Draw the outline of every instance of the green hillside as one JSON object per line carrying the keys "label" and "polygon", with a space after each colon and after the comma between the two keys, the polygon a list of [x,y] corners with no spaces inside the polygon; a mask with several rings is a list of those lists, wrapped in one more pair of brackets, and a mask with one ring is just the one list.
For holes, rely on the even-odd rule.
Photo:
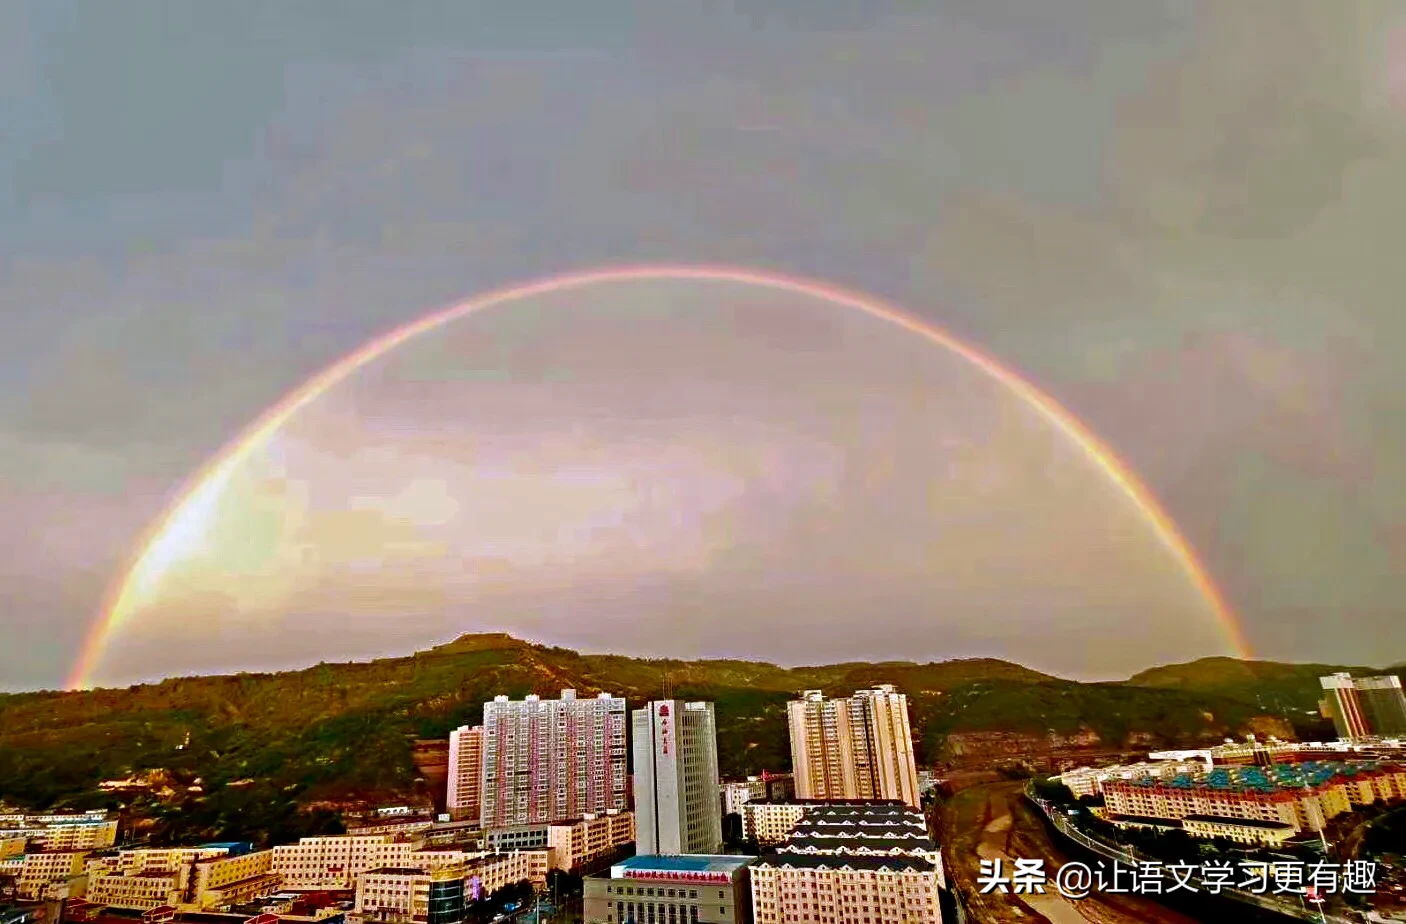
{"label": "green hillside", "polygon": [[1272,712],[1306,712],[1315,710],[1322,695],[1319,677],[1336,672],[1349,672],[1355,676],[1385,674],[1404,674],[1401,667],[1385,668],[1320,664],[1290,664],[1268,661],[1243,661],[1226,657],[1212,657],[1186,663],[1153,668],[1134,675],[1126,684],[1216,695],[1258,705]]}
{"label": "green hillside", "polygon": [[[982,659],[930,663],[845,664],[788,669],[769,664],[731,660],[682,661],[590,655],[523,642],[498,634],[473,636],[412,656],[361,663],[325,664],[295,672],[180,678],[128,689],[0,695],[0,799],[29,807],[119,805],[148,820],[157,841],[196,836],[246,836],[267,842],[335,826],[334,812],[311,811],[315,806],[358,798],[427,798],[410,756],[413,739],[443,738],[456,726],[479,721],[483,702],[500,693],[516,698],[574,688],[584,696],[604,690],[624,695],[634,704],[659,696],[666,682],[675,696],[716,702],[722,770],[727,776],[790,767],[784,703],[798,690],[815,688],[838,694],[883,681],[909,693],[915,733],[924,764],[940,762],[951,735],[1024,735],[1037,744],[1049,735],[1093,734],[1107,747],[1130,740],[1168,744],[1211,740],[1248,729],[1264,713],[1282,713],[1271,702],[1258,703],[1254,690],[1271,687],[1311,706],[1317,674],[1331,668],[1211,660],[1145,672],[1124,683],[1086,684],[1062,680],[1003,661]],[[121,796],[98,792],[97,783],[160,769],[160,793]]]}

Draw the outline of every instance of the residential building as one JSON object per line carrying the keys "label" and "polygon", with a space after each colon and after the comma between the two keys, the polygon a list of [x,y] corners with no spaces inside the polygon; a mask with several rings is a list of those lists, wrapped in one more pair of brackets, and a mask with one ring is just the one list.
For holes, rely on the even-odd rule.
{"label": "residential building", "polygon": [[354,888],[359,874],[369,869],[389,867],[403,867],[409,864],[416,844],[406,838],[385,834],[381,835],[331,835],[304,837],[296,844],[273,847],[273,872],[280,876],[285,888],[296,890],[345,890]]}
{"label": "residential building", "polygon": [[932,862],[939,886],[946,886],[940,850],[929,831],[922,812],[894,799],[890,802],[835,803],[810,806],[785,840],[775,851],[780,854],[841,855],[863,857],[894,856],[916,857]]}
{"label": "residential building", "polygon": [[796,795],[800,799],[831,798],[898,799],[916,807],[921,803],[906,696],[888,684],[861,691],[848,698],[826,699],[821,691],[806,691],[800,699],[787,704]]}
{"label": "residential building", "polygon": [[611,867],[609,873],[584,878],[584,924],[750,924],[749,865],[754,858],[742,856],[693,855],[685,856],[650,856],[633,857]]}
{"label": "residential building", "polygon": [[450,733],[446,810],[455,820],[478,820],[480,811],[482,774],[483,770],[483,726],[463,726]]}
{"label": "residential building", "polygon": [[1355,678],[1354,683],[1368,727],[1374,737],[1389,737],[1406,736],[1406,697],[1399,676],[1389,675],[1373,677]]}
{"label": "residential building", "polygon": [[455,924],[462,919],[464,907],[508,885],[522,881],[534,881],[534,867],[543,871],[539,884],[545,881],[546,862],[542,852],[523,851],[484,856],[463,862],[432,869],[421,866],[384,867],[363,871],[357,877],[355,904],[355,914],[364,921],[391,924]]}
{"label": "residential building", "polygon": [[766,789],[765,784],[760,777],[752,776],[743,781],[729,781],[721,783],[722,799],[722,810],[724,815],[741,814],[743,804],[753,800],[766,800]]}
{"label": "residential building", "polygon": [[749,802],[742,805],[742,837],[744,841],[753,841],[762,846],[775,845],[785,840],[813,802],[790,801],[781,803],[765,802]]}
{"label": "residential building", "polygon": [[722,782],[723,815],[741,814],[741,806],[750,801],[785,801],[795,797],[794,780],[790,773],[769,773],[764,771],[761,775],[748,776],[745,780]]}
{"label": "residential building", "polygon": [[810,855],[779,853],[762,856],[751,866],[753,913],[755,924],[784,924],[788,922],[815,922],[829,924],[941,924],[939,873],[932,862],[918,857],[904,856]]}
{"label": "residential building", "polygon": [[1374,734],[1369,724],[1357,683],[1348,673],[1340,672],[1319,679],[1326,695],[1320,704],[1322,713],[1333,722],[1336,731],[1341,739],[1352,741],[1370,737]]}
{"label": "residential building", "polygon": [[16,890],[20,898],[27,900],[38,900],[43,898],[50,887],[66,883],[84,874],[88,852],[80,850],[62,850],[58,851],[30,852],[23,855],[16,876]]}
{"label": "residential building", "polygon": [[278,888],[281,879],[272,869],[274,856],[272,849],[252,852],[204,858],[194,862],[185,884],[180,907],[198,911],[218,909],[271,894]]}
{"label": "residential building", "polygon": [[1226,839],[1242,844],[1278,848],[1297,833],[1293,825],[1282,822],[1253,819],[1234,819],[1211,816],[1190,815],[1181,820],[1181,828],[1193,837]]}
{"label": "residential building", "polygon": [[24,837],[28,842],[30,849],[44,851],[101,850],[112,847],[117,839],[118,822],[101,816],[84,815],[76,816],[51,815],[41,816],[12,815],[0,820],[0,838]]}
{"label": "residential building", "polygon": [[940,850],[929,834],[923,814],[900,800],[885,802],[810,804],[790,835],[774,852],[761,856],[751,867],[754,920],[759,924],[780,924],[799,921],[829,924],[941,924],[939,893],[944,881]]}
{"label": "residential building", "polygon": [[573,871],[609,857],[625,846],[635,841],[634,814],[627,812],[611,812],[604,815],[592,815],[575,822],[564,822],[551,825],[547,833],[547,844],[552,850],[556,866],[562,870]]}
{"label": "residential building", "polygon": [[1084,767],[1064,772],[1055,778],[1062,783],[1077,797],[1101,795],[1103,784],[1110,780],[1169,779],[1200,772],[1206,765],[1194,760],[1162,760],[1098,768]]}
{"label": "residential building", "polygon": [[551,825],[544,823],[492,829],[484,833],[484,846],[486,850],[495,852],[522,850],[545,849],[548,845]]}
{"label": "residential building", "polygon": [[181,891],[178,872],[148,871],[124,875],[105,875],[90,881],[87,889],[86,900],[96,905],[114,908],[146,911],[165,906],[175,906],[180,899]]}
{"label": "residential building", "polygon": [[279,886],[281,879],[273,870],[275,856],[273,850],[247,851],[240,845],[206,845],[199,847],[173,848],[135,848],[89,859],[86,866],[88,880],[86,898],[96,904],[135,910],[147,910],[169,904],[185,911],[213,911],[270,894]]}
{"label": "residential building", "polygon": [[480,819],[484,829],[547,823],[615,809],[626,810],[627,761],[624,699],[602,693],[592,700],[578,700],[574,690],[563,690],[559,700],[543,700],[533,695],[518,703],[502,695],[484,706],[480,792]]}
{"label": "residential building", "polygon": [[722,849],[722,832],[715,717],[711,702],[655,701],[633,712],[636,831],[637,852],[643,855],[712,854]]}
{"label": "residential building", "polygon": [[1115,823],[1121,818],[1182,820],[1190,816],[1228,820],[1248,820],[1279,823],[1291,826],[1296,834],[1303,831],[1321,832],[1330,820],[1359,806],[1406,799],[1406,766],[1367,761],[1353,763],[1308,761],[1299,763],[1258,766],[1219,767],[1197,775],[1185,774],[1168,779],[1151,778],[1106,780],[1102,785],[1106,816]]}

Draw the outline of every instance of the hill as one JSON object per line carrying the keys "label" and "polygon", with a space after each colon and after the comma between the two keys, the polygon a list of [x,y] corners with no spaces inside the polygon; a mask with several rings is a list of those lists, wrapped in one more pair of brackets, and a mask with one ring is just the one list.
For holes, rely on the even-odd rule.
{"label": "hill", "polygon": [[[1252,690],[1268,682],[1293,692],[1296,705],[1324,667],[1212,661],[1149,670],[1123,683],[1076,683],[995,659],[845,664],[794,668],[737,660],[686,661],[585,654],[494,634],[469,636],[409,657],[317,666],[294,672],[179,678],[128,689],[0,695],[0,799],[31,807],[117,805],[142,818],[156,841],[195,836],[247,837],[266,842],[336,826],[335,806],[360,799],[429,798],[411,757],[416,739],[444,738],[453,727],[479,722],[483,702],[497,695],[555,694],[562,688],[622,694],[634,704],[657,697],[666,681],[677,696],[716,702],[721,768],[727,776],[790,767],[784,703],[801,688],[843,693],[881,682],[893,683],[910,695],[913,724],[923,763],[928,766],[993,747],[1021,753],[1053,747],[1100,746],[1110,749],[1208,741],[1254,729],[1290,731],[1271,704],[1258,701]],[[100,781],[143,777],[142,788],[125,796],[98,791]],[[1316,721],[1300,714],[1297,720],[1311,734]]]}
{"label": "hill", "polygon": [[1244,661],[1227,657],[1211,657],[1190,662],[1153,668],[1136,674],[1127,681],[1128,685],[1169,689],[1220,696],[1258,705],[1274,713],[1289,714],[1315,712],[1322,694],[1319,678],[1331,673],[1348,672],[1355,676],[1385,674],[1406,675],[1406,666],[1386,668],[1321,664],[1292,664],[1268,661]]}

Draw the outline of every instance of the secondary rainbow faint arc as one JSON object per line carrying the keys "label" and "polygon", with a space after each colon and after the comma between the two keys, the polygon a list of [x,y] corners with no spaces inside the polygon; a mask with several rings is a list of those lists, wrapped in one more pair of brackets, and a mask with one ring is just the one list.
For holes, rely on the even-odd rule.
{"label": "secondary rainbow faint arc", "polygon": [[377,337],[320,372],[270,408],[192,477],[142,540],[135,559],[109,593],[69,680],[71,688],[84,688],[109,636],[147,590],[159,579],[189,530],[201,528],[233,471],[297,413],[350,375],[410,340],[453,321],[519,299],[608,282],[664,280],[697,280],[748,284],[813,297],[889,322],[965,359],[1019,397],[1079,447],[1137,507],[1168,551],[1179,561],[1241,658],[1251,654],[1233,609],[1178,526],[1135,472],[1060,403],[1008,366],[938,326],[912,316],[876,298],[815,280],[731,267],[667,265],[602,269],[570,274],[502,288],[427,315]]}

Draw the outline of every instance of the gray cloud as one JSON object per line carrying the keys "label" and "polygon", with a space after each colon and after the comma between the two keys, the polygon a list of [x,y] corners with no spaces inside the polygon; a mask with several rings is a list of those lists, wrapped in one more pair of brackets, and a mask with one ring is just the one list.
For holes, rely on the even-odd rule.
{"label": "gray cloud", "polygon": [[[1256,641],[1282,656],[1325,657],[1313,628],[1348,616],[1359,631],[1333,634],[1345,660],[1371,661],[1400,644],[1406,393],[1391,345],[1406,336],[1399,300],[1406,269],[1396,252],[1406,208],[1406,110],[1390,101],[1389,34],[1401,17],[1389,2],[1138,3],[1056,0],[1043,4],[782,3],[724,13],[687,3],[594,4],[589,17],[560,4],[515,3],[489,17],[454,4],[420,4],[412,17],[375,4],[344,4],[335,18],[270,2],[221,10],[163,5],[33,4],[7,8],[0,30],[0,319],[0,428],[18,448],[3,475],[6,497],[63,497],[121,561],[135,521],[154,515],[175,484],[279,394],[360,342],[431,307],[512,279],[621,260],[731,261],[819,275],[886,295],[976,340],[1031,372],[1139,466],[1234,593]],[[11,578],[27,622],[72,639],[97,606],[57,559]],[[64,645],[0,656],[0,687],[62,677]],[[1245,378],[1256,357],[1275,357],[1306,397],[1297,409]],[[1320,545],[1311,578],[1274,534],[1309,532]],[[121,512],[92,501],[126,484]]]}

